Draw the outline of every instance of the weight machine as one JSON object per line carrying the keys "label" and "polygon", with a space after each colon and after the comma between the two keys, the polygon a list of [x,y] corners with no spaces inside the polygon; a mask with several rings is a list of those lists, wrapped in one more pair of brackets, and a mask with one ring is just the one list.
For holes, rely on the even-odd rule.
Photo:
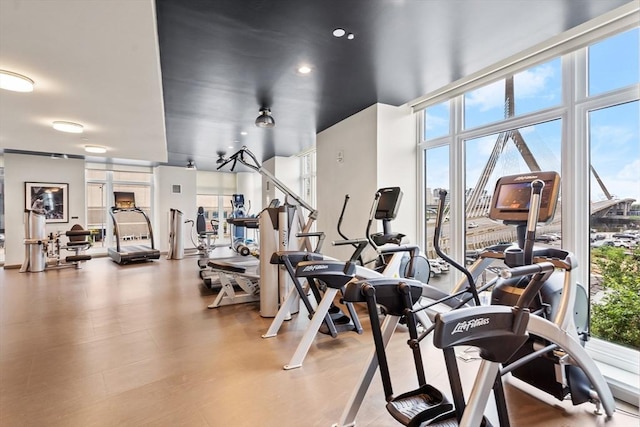
{"label": "weight machine", "polygon": [[[81,268],[81,263],[93,258],[84,252],[91,247],[91,242],[87,239],[91,232],[82,228],[79,224],[75,224],[72,228],[63,234],[69,239],[66,244],[61,241],[62,232],[58,232],[47,235],[45,227],[46,222],[45,215],[32,210],[25,210],[24,218],[25,228],[25,257],[19,272],[40,272],[50,268],[63,268],[68,267]],[[74,253],[63,258],[61,254],[62,249]]]}
{"label": "weight machine", "polygon": [[[270,206],[264,209],[258,216],[260,264],[259,268],[260,288],[259,292],[260,306],[260,315],[264,317],[274,317],[293,285],[283,265],[269,263],[270,257],[275,252],[282,251],[299,250],[312,252],[312,248],[308,233],[317,217],[318,211],[303,200],[270,172],[262,167],[252,152],[247,147],[243,147],[218,166],[218,170],[231,163],[230,171],[234,171],[238,162],[259,173],[270,181],[287,196],[284,205],[275,207]],[[309,211],[306,222],[303,217],[304,210]],[[291,315],[299,309],[293,308]]]}
{"label": "weight machine", "polygon": [[[218,246],[215,243],[218,233],[218,227],[217,220],[210,220],[211,230],[207,230],[203,207],[198,207],[197,217],[195,223],[192,219],[183,220],[183,212],[177,209],[171,208],[169,214],[169,247],[167,259],[182,259],[186,254],[183,238],[183,227],[186,223],[191,225],[190,236],[193,246],[188,255],[195,255],[204,259],[209,257],[209,253]],[[194,240],[194,226],[197,242]],[[206,264],[200,267],[205,268]],[[193,253],[194,249],[197,252]]]}

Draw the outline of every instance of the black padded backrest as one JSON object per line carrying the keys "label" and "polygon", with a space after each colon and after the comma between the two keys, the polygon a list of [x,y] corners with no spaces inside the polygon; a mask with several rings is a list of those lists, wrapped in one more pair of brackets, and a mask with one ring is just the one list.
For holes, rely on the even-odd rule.
{"label": "black padded backrest", "polygon": [[206,231],[206,223],[204,215],[204,209],[201,205],[199,208],[198,206],[198,212],[196,222],[196,230],[198,234],[205,233]]}
{"label": "black padded backrest", "polygon": [[66,234],[70,242],[82,242],[87,241],[87,236],[90,235],[90,231],[85,229],[79,224],[74,224],[70,230]]}

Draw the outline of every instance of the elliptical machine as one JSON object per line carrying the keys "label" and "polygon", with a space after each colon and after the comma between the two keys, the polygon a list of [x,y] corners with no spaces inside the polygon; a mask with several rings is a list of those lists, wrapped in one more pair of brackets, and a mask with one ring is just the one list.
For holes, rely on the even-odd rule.
{"label": "elliptical machine", "polygon": [[[433,329],[431,328],[417,338],[411,327],[409,343],[414,355],[420,388],[396,397],[392,394],[384,350],[401,315],[407,317],[408,325],[416,324],[412,317],[435,304],[421,305],[417,299],[419,284],[409,280],[374,279],[350,283],[345,293],[345,301],[366,301],[371,310],[378,303],[393,307],[381,328],[370,313],[377,356],[385,389],[388,410],[398,421],[407,426],[428,425],[454,425],[479,426],[483,421],[483,412],[490,390],[494,388],[500,425],[507,426],[509,421],[499,376],[522,370],[541,377],[530,384],[561,399],[570,393],[574,405],[589,401],[596,403],[596,414],[602,405],[607,416],[611,416],[615,409],[613,397],[602,375],[583,347],[587,335],[575,326],[574,311],[577,285],[571,280],[571,272],[578,266],[571,252],[552,248],[534,249],[535,230],[539,220],[550,221],[554,214],[560,182],[556,172],[538,172],[500,178],[497,183],[492,202],[491,218],[520,226],[519,246],[503,250],[500,245],[481,252],[477,266],[498,259],[512,268],[488,284],[496,287],[492,300],[504,305],[470,307],[435,315],[435,329],[434,344],[444,350],[454,401],[453,409],[439,392],[426,385],[418,343]],[[489,362],[482,364],[467,410],[459,383],[455,358],[450,355],[454,345],[476,345],[481,348],[481,356]],[[363,373],[362,378],[341,418],[340,427],[355,425],[355,417],[378,364],[370,363]],[[464,273],[470,286],[449,297],[459,299],[459,307],[478,298],[471,272],[457,263],[451,264]],[[543,314],[552,314],[552,320],[544,319]],[[514,311],[506,306],[520,306]],[[441,195],[441,207],[445,198]],[[506,366],[500,371],[500,363]]]}
{"label": "elliptical machine", "polygon": [[[612,415],[614,406],[610,391],[600,373],[583,349],[589,337],[589,307],[588,294],[580,283],[572,283],[571,272],[578,266],[572,254],[561,249],[547,248],[534,248],[536,224],[550,222],[554,216],[560,185],[560,178],[556,172],[537,172],[503,177],[497,182],[489,217],[516,226],[518,233],[518,247],[512,247],[500,255],[487,250],[479,256],[487,258],[502,258],[507,266],[513,268],[548,261],[553,262],[559,270],[550,275],[543,283],[537,297],[529,307],[535,318],[534,323],[541,319],[546,320],[545,331],[554,333],[554,339],[545,338],[530,328],[531,336],[515,355],[506,362],[501,374],[511,373],[515,377],[561,400],[570,395],[572,403],[576,405],[589,401],[594,402],[598,408],[602,404],[608,417]],[[491,304],[513,306],[524,291],[531,276],[525,275],[521,277],[500,277],[492,290]],[[584,367],[580,359],[567,350],[578,346],[582,357],[591,363]]]}
{"label": "elliptical machine", "polygon": [[[613,397],[602,375],[583,347],[588,337],[588,313],[581,313],[581,309],[588,308],[588,299],[580,284],[572,282],[571,273],[578,265],[572,253],[555,248],[533,248],[537,223],[551,221],[554,215],[561,180],[556,172],[535,172],[504,177],[497,181],[491,204],[490,218],[516,225],[518,232],[518,245],[500,253],[485,251],[480,257],[502,259],[509,268],[502,270],[492,291],[492,307],[477,307],[436,315],[434,343],[439,348],[449,348],[458,344],[477,345],[481,348],[482,363],[472,391],[469,404],[460,420],[460,426],[480,426],[490,384],[498,375],[502,376],[508,373],[561,400],[570,394],[572,403],[576,405],[589,401],[596,405],[595,414],[600,415],[601,405],[607,417],[611,417],[616,408]],[[513,306],[510,314],[507,310],[498,311],[500,305]],[[509,334],[508,341],[501,340],[503,332]],[[496,336],[491,336],[497,329],[490,326],[498,324]]]}
{"label": "elliptical machine", "polygon": [[[402,195],[400,187],[386,187],[378,190],[375,195],[366,229],[367,238],[357,239],[348,239],[331,242],[337,246],[354,245],[354,252],[348,262],[326,259],[302,261],[297,264],[295,276],[307,280],[323,282],[327,287],[310,322],[289,363],[283,367],[287,370],[300,368],[315,338],[333,303],[334,298],[351,280],[370,278],[382,278],[415,277],[419,275],[428,281],[429,276],[429,264],[425,257],[421,257],[418,246],[401,244],[404,234],[391,232],[390,222],[397,216]],[[378,256],[376,260],[376,270],[363,267],[361,253],[370,244],[375,248]],[[371,227],[376,219],[383,222],[383,233],[371,234]],[[347,203],[350,198],[346,195],[338,226],[339,230]],[[271,335],[282,324],[274,321],[267,335]],[[361,332],[361,328],[356,325],[352,329]],[[349,315],[355,321],[355,312]],[[350,301],[343,299],[350,308]],[[341,237],[346,237],[340,230]]]}

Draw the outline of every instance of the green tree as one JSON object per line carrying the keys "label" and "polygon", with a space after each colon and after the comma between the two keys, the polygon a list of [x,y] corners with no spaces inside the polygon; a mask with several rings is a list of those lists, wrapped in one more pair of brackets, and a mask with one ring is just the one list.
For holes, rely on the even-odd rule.
{"label": "green tree", "polygon": [[592,305],[591,330],[593,335],[606,340],[640,349],[640,248],[636,248],[630,255],[628,249],[613,247],[601,247],[592,250],[592,261],[602,276],[605,295],[601,301]]}

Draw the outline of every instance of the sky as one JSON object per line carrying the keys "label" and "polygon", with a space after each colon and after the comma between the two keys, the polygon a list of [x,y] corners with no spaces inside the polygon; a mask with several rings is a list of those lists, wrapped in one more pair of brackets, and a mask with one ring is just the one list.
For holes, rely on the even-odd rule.
{"label": "sky", "polygon": [[[634,198],[640,203],[640,102],[636,101],[589,112],[589,136],[591,144],[591,162],[605,184],[609,192],[619,198]],[[640,32],[637,28],[593,45],[589,48],[588,95],[596,95],[621,88],[640,81],[639,53],[640,49]],[[561,62],[559,58],[514,75],[515,114],[519,115],[558,105],[562,102],[561,73]],[[465,127],[470,128],[502,120],[504,116],[504,80],[465,94]],[[560,170],[561,119],[520,129],[521,134],[543,170]],[[466,141],[466,158],[467,188],[474,186],[484,167],[495,144],[497,134]],[[448,147],[441,147],[427,151],[427,187],[432,188],[448,188]],[[492,189],[497,176],[528,171],[514,144],[509,142],[496,166],[493,178],[487,186]],[[427,109],[426,137],[431,139],[448,134],[449,121],[448,102]],[[603,200],[605,195],[592,176],[592,201]]]}

